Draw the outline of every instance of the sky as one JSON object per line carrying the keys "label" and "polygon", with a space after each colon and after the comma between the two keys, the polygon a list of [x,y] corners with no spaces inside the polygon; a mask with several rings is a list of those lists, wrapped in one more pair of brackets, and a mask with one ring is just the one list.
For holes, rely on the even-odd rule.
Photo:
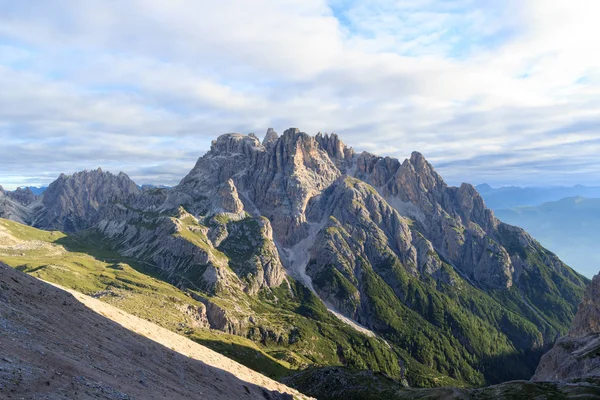
{"label": "sky", "polygon": [[600,51],[600,2],[588,0],[372,0],[225,0],[215,1],[193,0],[0,0],[0,184],[9,189],[27,185],[47,185],[60,174],[99,167],[114,172],[124,171],[138,183],[175,185],[209,148],[211,140],[224,132],[255,133],[261,138],[270,126],[280,133],[292,126],[308,133],[333,132],[354,149],[404,159],[414,150],[421,151],[450,184],[533,185],[598,184],[600,177]]}

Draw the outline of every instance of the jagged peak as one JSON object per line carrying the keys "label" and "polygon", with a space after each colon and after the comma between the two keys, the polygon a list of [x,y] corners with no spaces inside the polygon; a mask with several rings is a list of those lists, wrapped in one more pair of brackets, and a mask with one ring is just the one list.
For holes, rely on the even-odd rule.
{"label": "jagged peak", "polygon": [[[287,129],[286,129],[283,134],[283,137],[290,137],[295,136],[299,134],[300,134],[304,133],[299,131],[301,130],[298,128],[291,127]],[[308,136],[305,132],[304,135],[306,135]]]}
{"label": "jagged peak", "polygon": [[273,147],[279,147],[288,148],[289,154],[293,154],[295,150],[292,149],[299,145],[305,149],[315,148],[319,148],[319,145],[315,138],[297,128],[292,128],[294,127],[285,130],[282,136],[275,142]]}
{"label": "jagged peak", "polygon": [[246,135],[238,133],[227,133],[221,135],[215,140],[211,141],[211,146],[210,153],[215,154],[238,153],[245,154],[250,149],[255,148],[257,149],[262,147],[259,140],[254,134],[250,135]]}
{"label": "jagged peak", "polygon": [[77,171],[70,174],[61,173],[58,178],[61,179],[67,179],[71,178],[75,179],[83,177],[92,176],[104,176],[125,177],[129,179],[128,175],[122,171],[117,174],[113,174],[112,172],[103,170],[100,166],[96,169],[86,170]]}
{"label": "jagged peak", "polygon": [[[19,193],[29,193],[33,194],[30,187],[24,187],[26,188],[18,187],[17,188],[14,192]],[[1,186],[0,188],[1,190]]]}
{"label": "jagged peak", "polygon": [[479,198],[479,194],[473,185],[465,182],[462,182],[459,188],[459,190],[460,190],[473,196],[478,196]]}
{"label": "jagged peak", "polygon": [[423,154],[417,151],[413,151],[411,154],[410,161],[412,165],[418,166],[429,165],[429,164]]}
{"label": "jagged peak", "polygon": [[417,151],[413,151],[411,154],[410,159],[406,159],[397,173],[404,173],[408,170],[416,174],[420,177],[421,182],[427,190],[431,190],[437,187],[447,187],[442,177],[438,174],[430,163],[426,159],[423,154]]}
{"label": "jagged peak", "polygon": [[266,146],[277,141],[279,138],[279,136],[276,131],[272,128],[268,128],[262,143],[264,147],[265,146]]}
{"label": "jagged peak", "polygon": [[100,168],[93,170],[88,170],[78,171],[70,175],[61,173],[57,179],[49,185],[47,192],[52,193],[57,191],[61,187],[65,185],[69,186],[74,185],[81,185],[86,186],[108,182],[112,181],[117,182],[120,187],[125,188],[127,192],[136,193],[142,191],[128,175],[121,171],[116,175],[108,171],[104,171]]}
{"label": "jagged peak", "polygon": [[327,133],[323,134],[320,132],[315,136],[315,140],[318,142],[322,149],[326,151],[330,157],[337,160],[341,160],[348,159],[352,158],[354,154],[354,150],[348,147],[344,142],[340,140],[337,134],[333,133],[329,134]]}

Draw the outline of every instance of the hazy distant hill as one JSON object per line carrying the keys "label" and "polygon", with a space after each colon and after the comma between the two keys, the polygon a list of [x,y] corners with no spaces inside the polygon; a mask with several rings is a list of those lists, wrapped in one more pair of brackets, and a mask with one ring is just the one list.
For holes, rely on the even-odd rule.
{"label": "hazy distant hill", "polygon": [[600,270],[600,250],[598,250],[598,244],[600,240],[600,198],[569,197],[537,206],[495,210],[495,215],[504,222],[522,227],[538,240],[541,244],[557,254],[564,261],[579,272],[591,277]]}
{"label": "hazy distant hill", "polygon": [[487,207],[494,209],[510,208],[524,206],[535,206],[544,203],[558,200],[569,197],[574,197],[578,196],[592,198],[600,197],[600,187],[593,187],[578,185],[570,187],[523,187],[513,186],[497,188],[493,188],[487,184],[476,185],[477,190],[483,198]]}

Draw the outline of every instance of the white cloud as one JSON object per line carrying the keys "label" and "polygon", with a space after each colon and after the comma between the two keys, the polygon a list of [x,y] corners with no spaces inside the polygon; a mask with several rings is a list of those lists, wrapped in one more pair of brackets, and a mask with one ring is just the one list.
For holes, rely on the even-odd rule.
{"label": "white cloud", "polygon": [[[220,133],[234,131],[262,133],[269,125],[281,130],[294,125],[310,133],[333,130],[357,149],[401,157],[419,149],[453,182],[513,179],[513,183],[533,184],[542,181],[557,183],[597,181],[600,170],[590,152],[600,141],[600,43],[596,41],[600,27],[595,20],[600,4],[584,0],[558,1],[535,0],[502,2],[465,0],[449,1],[287,1],[160,1],[132,0],[115,2],[50,0],[22,2],[0,1],[0,141],[0,157],[14,161],[0,165],[0,183],[96,166],[124,170],[142,181],[156,179],[158,183],[175,183]],[[551,160],[570,170],[543,172]]]}

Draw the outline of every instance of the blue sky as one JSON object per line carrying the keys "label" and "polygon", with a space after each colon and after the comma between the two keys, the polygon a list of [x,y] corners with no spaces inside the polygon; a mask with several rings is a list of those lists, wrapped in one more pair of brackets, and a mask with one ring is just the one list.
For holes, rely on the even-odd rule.
{"label": "blue sky", "polygon": [[582,0],[524,0],[520,1],[430,0],[363,1],[353,0],[254,0],[250,1],[136,0],[104,1],[31,0],[26,2],[0,0],[0,182],[5,187],[47,184],[63,172],[97,168],[128,173],[137,183],[176,184],[208,148],[212,139],[225,132],[264,133],[269,126],[280,132],[293,125],[309,133],[334,132],[356,149],[405,159],[414,149],[423,153],[448,182],[531,185],[598,184],[600,173],[600,47],[599,3]]}

